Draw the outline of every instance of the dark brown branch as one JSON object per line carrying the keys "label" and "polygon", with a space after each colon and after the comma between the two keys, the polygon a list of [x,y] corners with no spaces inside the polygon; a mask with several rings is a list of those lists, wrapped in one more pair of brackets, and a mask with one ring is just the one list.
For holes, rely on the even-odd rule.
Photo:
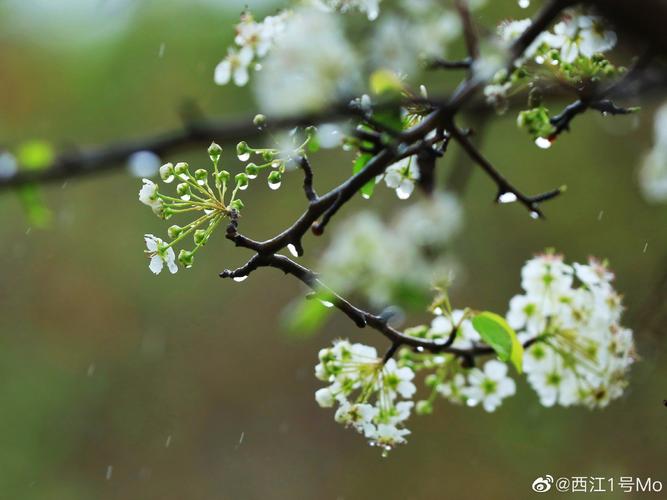
{"label": "dark brown branch", "polygon": [[[268,255],[256,254],[243,266],[234,270],[224,270],[219,276],[223,278],[244,278],[260,267],[271,267],[293,276],[298,279],[318,294],[322,295],[347,316],[360,328],[369,327],[379,332],[393,343],[388,353],[389,357],[393,355],[399,347],[406,346],[418,350],[423,350],[433,353],[448,353],[463,359],[472,359],[479,356],[493,355],[495,352],[491,347],[483,345],[475,345],[467,349],[451,347],[458,333],[455,327],[445,341],[427,340],[406,335],[389,325],[386,318],[371,313],[356,306],[326,286],[315,273],[285,256],[276,254]],[[531,339],[524,344],[525,348],[529,346],[537,339]]]}

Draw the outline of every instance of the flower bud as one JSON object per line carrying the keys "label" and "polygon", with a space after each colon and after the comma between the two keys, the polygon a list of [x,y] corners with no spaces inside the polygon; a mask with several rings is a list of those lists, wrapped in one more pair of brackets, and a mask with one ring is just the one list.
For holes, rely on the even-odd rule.
{"label": "flower bud", "polygon": [[280,187],[282,178],[282,174],[278,170],[274,170],[269,174],[268,179],[268,183],[269,187],[273,190],[277,190]]}
{"label": "flower bud", "polygon": [[439,381],[438,377],[434,374],[431,374],[425,377],[425,385],[430,388],[434,388],[438,385]]}
{"label": "flower bud", "polygon": [[186,178],[189,172],[188,171],[189,166],[187,163],[183,162],[178,162],[175,166],[174,168],[175,174],[182,178]]}
{"label": "flower bud", "polygon": [[212,142],[208,149],[208,153],[210,157],[214,164],[218,164],[217,163],[222,153],[222,149],[217,143],[213,142]]}
{"label": "flower bud", "polygon": [[244,190],[247,188],[248,184],[248,176],[244,173],[238,173],[235,177],[236,184],[238,185],[239,189]]}
{"label": "flower bud", "polygon": [[190,199],[190,194],[191,194],[189,185],[186,183],[179,183],[176,188],[176,191],[182,200],[187,201]]}
{"label": "flower bud", "polygon": [[270,151],[270,150],[266,150],[262,152],[262,157],[264,161],[268,162],[272,160],[274,156],[273,152]]}
{"label": "flower bud", "polygon": [[202,229],[199,229],[194,232],[193,238],[195,243],[195,245],[200,246],[205,244],[208,240],[208,235],[206,230]]}
{"label": "flower bud", "polygon": [[174,173],[175,175],[174,166],[172,163],[166,163],[159,168],[159,173],[162,180],[166,183],[171,183],[174,179]]}
{"label": "flower bud", "polygon": [[219,187],[225,186],[228,182],[230,177],[230,173],[226,170],[222,170],[216,174],[215,179],[216,187],[221,188]]}
{"label": "flower bud", "polygon": [[238,211],[241,211],[242,208],[244,208],[244,204],[241,199],[234,199],[230,204],[230,208],[234,209]]}
{"label": "flower bud", "polygon": [[245,171],[249,179],[253,179],[257,177],[258,173],[258,168],[254,163],[250,163],[245,167]]}
{"label": "flower bud", "polygon": [[265,126],[266,122],[266,116],[262,114],[257,114],[253,119],[253,123],[256,127],[261,128]]}
{"label": "flower bud", "polygon": [[181,235],[183,228],[177,225],[173,225],[168,228],[168,235],[170,239],[174,239]]}
{"label": "flower bud", "polygon": [[418,401],[416,405],[415,410],[418,415],[427,415],[432,414],[433,410],[433,406],[431,402],[426,400],[420,400],[422,401]]}
{"label": "flower bud", "polygon": [[208,174],[207,170],[203,169],[197,169],[194,174],[195,179],[198,185],[203,186],[207,183],[208,178]]}
{"label": "flower bud", "polygon": [[246,161],[248,160],[250,156],[251,150],[247,143],[244,141],[242,141],[237,144],[236,149],[237,155],[239,160],[242,161]]}
{"label": "flower bud", "polygon": [[179,252],[178,259],[179,263],[185,268],[191,268],[194,260],[194,252],[183,249]]}

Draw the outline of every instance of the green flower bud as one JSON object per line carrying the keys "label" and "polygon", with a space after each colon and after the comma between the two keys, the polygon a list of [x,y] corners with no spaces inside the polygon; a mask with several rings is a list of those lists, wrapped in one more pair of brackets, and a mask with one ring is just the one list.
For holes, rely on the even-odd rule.
{"label": "green flower bud", "polygon": [[246,161],[248,160],[250,156],[251,150],[247,143],[244,141],[242,141],[237,144],[236,149],[237,155],[239,160],[242,161]]}
{"label": "green flower bud", "polygon": [[177,194],[181,197],[182,200],[187,201],[190,199],[191,195],[190,186],[186,183],[179,183],[177,186],[176,190]]}
{"label": "green flower bud", "polygon": [[244,208],[244,204],[241,199],[234,199],[230,204],[230,208],[234,209],[238,211],[241,211],[242,208]]}
{"label": "green flower bud", "polygon": [[208,153],[211,159],[214,164],[218,164],[217,163],[222,153],[222,149],[217,143],[213,142],[212,142],[208,149]]}
{"label": "green flower bud", "polygon": [[174,169],[174,165],[171,163],[166,163],[160,167],[159,172],[161,178],[165,183],[169,183],[173,181],[175,173]]}
{"label": "green flower bud", "polygon": [[272,160],[274,156],[274,153],[269,150],[266,150],[262,152],[262,157],[264,161],[268,162]]}
{"label": "green flower bud", "polygon": [[227,185],[228,182],[230,177],[230,173],[227,171],[223,170],[215,174],[215,184],[217,188],[220,188]]}
{"label": "green flower bud", "polygon": [[268,179],[268,183],[269,187],[273,190],[277,190],[281,185],[282,177],[281,171],[275,170],[269,174]]}
{"label": "green flower bud", "polygon": [[439,380],[436,374],[431,374],[425,377],[425,385],[430,388],[434,388],[439,384]]}
{"label": "green flower bud", "polygon": [[179,263],[185,268],[191,268],[194,260],[194,252],[182,249],[179,253],[178,258]]}
{"label": "green flower bud", "polygon": [[249,179],[253,179],[257,177],[259,169],[258,168],[254,163],[250,163],[246,165],[245,170],[246,173]]}
{"label": "green flower bud", "polygon": [[415,410],[418,415],[427,415],[432,414],[433,410],[433,406],[431,402],[426,400],[420,400],[422,401],[418,401],[416,405]]}
{"label": "green flower bud", "polygon": [[257,114],[253,119],[253,123],[256,127],[261,128],[265,126],[266,122],[266,116],[262,114]]}
{"label": "green flower bud", "polygon": [[208,240],[208,236],[207,231],[202,229],[197,229],[194,233],[193,237],[195,245],[200,246],[205,244]]}
{"label": "green flower bud", "polygon": [[175,173],[180,176],[183,175],[187,175],[189,166],[187,163],[183,162],[179,162],[175,165],[174,169]]}
{"label": "green flower bud", "polygon": [[203,186],[207,183],[208,179],[208,171],[204,169],[197,169],[194,174],[195,179],[198,185]]}
{"label": "green flower bud", "polygon": [[174,239],[178,237],[182,233],[183,229],[183,228],[177,225],[173,225],[168,228],[168,235],[170,239]]}
{"label": "green flower bud", "polygon": [[239,186],[239,189],[244,190],[247,188],[248,184],[248,176],[244,173],[238,173],[235,177],[236,184]]}

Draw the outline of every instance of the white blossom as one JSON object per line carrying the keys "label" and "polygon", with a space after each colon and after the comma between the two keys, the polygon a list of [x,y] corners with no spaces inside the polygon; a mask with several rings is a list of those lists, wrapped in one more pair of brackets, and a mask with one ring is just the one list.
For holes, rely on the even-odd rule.
{"label": "white blossom", "polygon": [[379,13],[379,4],[381,0],[320,0],[320,4],[326,8],[330,9],[334,9],[344,13],[350,11],[348,10],[356,9],[366,14],[369,20],[372,21],[378,17]]}
{"label": "white blossom", "polygon": [[667,201],[667,103],[663,103],[658,109],[655,114],[654,121],[654,146],[644,158],[639,171],[639,184],[646,199],[651,202],[663,202]]}
{"label": "white blossom", "polygon": [[410,156],[395,163],[387,168],[384,175],[385,184],[391,189],[395,189],[398,199],[408,199],[414,190],[415,182],[419,179],[420,175],[418,166],[416,156]]}
{"label": "white blossom", "polygon": [[217,85],[227,85],[232,79],[237,86],[245,86],[249,80],[248,68],[253,59],[253,50],[249,47],[244,47],[239,50],[233,49],[229,49],[227,56],[215,67],[214,80]]}
{"label": "white blossom", "polygon": [[482,405],[486,411],[493,412],[496,408],[502,404],[502,400],[515,394],[516,388],[514,380],[507,376],[508,368],[506,364],[495,360],[490,360],[485,363],[483,371],[477,368],[471,369],[468,375],[468,387],[462,388],[462,393],[467,399],[466,404],[470,406]]}
{"label": "white blossom", "polygon": [[606,27],[603,19],[597,16],[590,16],[573,13],[554,26],[553,34],[547,36],[546,40],[551,47],[560,49],[561,60],[571,64],[580,54],[589,58],[598,53],[609,51],[615,46],[617,38],[615,33]]}
{"label": "white blossom", "polygon": [[176,263],[176,257],[173,248],[167,246],[163,240],[151,234],[145,234],[144,238],[147,249],[146,252],[150,259],[149,268],[154,274],[159,274],[162,270],[165,263],[172,274],[178,272],[178,267]]}
{"label": "white blossom", "polygon": [[139,198],[140,202],[152,208],[153,212],[159,215],[162,215],[163,205],[162,201],[158,194],[158,185],[148,179],[142,179],[143,184],[139,192]]}
{"label": "white blossom", "polygon": [[602,261],[592,258],[585,264],[576,263],[571,266],[564,264],[560,255],[544,254],[528,261],[522,271],[522,283],[525,293],[512,298],[507,316],[508,323],[519,332],[519,339],[540,338],[524,354],[523,368],[531,385],[545,406],[562,405],[583,405],[593,408],[606,406],[611,400],[620,396],[627,383],[627,373],[634,360],[634,345],[631,331],[618,324],[623,310],[620,297],[612,287],[613,274]]}

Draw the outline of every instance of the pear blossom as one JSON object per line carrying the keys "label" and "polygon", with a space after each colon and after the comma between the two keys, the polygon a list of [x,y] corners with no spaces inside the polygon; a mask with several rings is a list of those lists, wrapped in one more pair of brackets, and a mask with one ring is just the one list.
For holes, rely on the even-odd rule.
{"label": "pear blossom", "polygon": [[515,394],[516,390],[516,386],[514,380],[507,376],[508,368],[506,364],[495,360],[490,360],[485,363],[483,371],[473,367],[468,376],[468,380],[469,386],[462,389],[462,394],[467,398],[466,403],[469,406],[475,406],[481,404],[487,412],[493,412],[502,402],[502,400]]}
{"label": "pear blossom", "polygon": [[248,67],[253,59],[253,49],[250,47],[243,47],[239,50],[229,49],[227,56],[215,67],[214,80],[217,85],[227,85],[232,79],[237,86],[245,86],[249,80]]}
{"label": "pear blossom", "polygon": [[409,418],[414,405],[410,398],[414,395],[416,388],[412,381],[415,375],[412,369],[406,366],[399,366],[394,359],[389,359],[386,363],[378,357],[375,348],[361,344],[353,344],[346,340],[336,340],[332,347],[320,350],[319,361],[315,368],[316,377],[331,384],[316,391],[315,398],[320,407],[327,408],[337,405],[334,417],[335,421],[355,430],[369,440],[370,444],[383,447],[383,454],[396,445],[406,442],[404,437],[410,433],[404,426],[404,422]]}
{"label": "pear blossom", "polygon": [[144,238],[147,249],[146,252],[150,258],[149,269],[155,274],[159,274],[162,270],[165,264],[166,264],[170,272],[173,274],[178,271],[178,267],[176,263],[176,257],[173,248],[167,246],[163,240],[151,234],[145,234]]}
{"label": "pear blossom", "polygon": [[379,4],[381,0],[320,0],[320,4],[326,8],[333,9],[343,12],[348,12],[349,10],[356,9],[366,14],[369,20],[372,21],[376,19],[379,14]]}
{"label": "pear blossom", "polygon": [[517,330],[520,339],[540,338],[524,352],[523,368],[528,380],[544,406],[562,405],[560,406],[582,405],[592,408],[602,407],[621,395],[627,383],[627,373],[635,358],[632,332],[619,324],[623,309],[620,297],[612,286],[613,274],[602,261],[590,258],[587,264],[576,263],[571,266],[564,263],[561,256],[545,254],[528,261],[522,271],[522,283],[525,293],[512,298],[507,316],[508,323]]}
{"label": "pear blossom", "polygon": [[419,169],[417,163],[416,156],[410,156],[395,163],[387,168],[384,175],[384,180],[387,187],[396,190],[397,197],[400,199],[408,199],[414,190],[415,183],[420,177]]}
{"label": "pear blossom", "polygon": [[615,46],[617,39],[616,34],[605,26],[603,19],[597,16],[582,15],[574,13],[554,26],[553,34],[548,34],[547,41],[551,47],[560,49],[561,60],[571,64],[580,54],[589,58],[597,53],[609,51]]}
{"label": "pear blossom", "polygon": [[139,192],[139,198],[140,202],[152,208],[153,212],[161,216],[163,209],[163,204],[161,199],[158,195],[158,185],[146,178],[142,179],[143,184]]}

